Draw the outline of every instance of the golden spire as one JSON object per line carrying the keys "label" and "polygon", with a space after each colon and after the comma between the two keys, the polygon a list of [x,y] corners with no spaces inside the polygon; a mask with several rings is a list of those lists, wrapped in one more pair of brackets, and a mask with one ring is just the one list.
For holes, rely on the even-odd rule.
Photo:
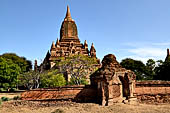
{"label": "golden spire", "polygon": [[65,18],[65,20],[70,21],[72,21],[70,10],[68,4],[67,6],[67,10]]}

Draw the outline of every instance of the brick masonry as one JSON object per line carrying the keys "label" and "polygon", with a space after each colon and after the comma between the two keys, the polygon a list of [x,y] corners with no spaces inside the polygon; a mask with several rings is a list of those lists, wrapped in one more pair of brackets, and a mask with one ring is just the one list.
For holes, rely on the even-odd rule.
{"label": "brick masonry", "polygon": [[[69,86],[53,88],[49,88],[37,89],[24,92],[23,92],[21,96],[23,100],[71,100],[79,102],[96,102],[97,100],[97,89],[89,85],[87,86],[82,85],[80,86]],[[135,94],[139,102],[150,103],[170,103],[170,81],[140,81],[136,82],[136,84],[134,96]]]}
{"label": "brick masonry", "polygon": [[135,95],[136,95],[139,102],[150,103],[170,103],[170,81],[138,81],[137,83],[136,81]]}
{"label": "brick masonry", "polygon": [[41,88],[37,89],[24,92],[21,95],[21,99],[24,100],[70,100],[78,102],[95,102],[96,98],[97,90],[94,90],[96,89],[92,87],[87,85],[87,86],[82,85],[80,86],[69,86],[53,88]]}

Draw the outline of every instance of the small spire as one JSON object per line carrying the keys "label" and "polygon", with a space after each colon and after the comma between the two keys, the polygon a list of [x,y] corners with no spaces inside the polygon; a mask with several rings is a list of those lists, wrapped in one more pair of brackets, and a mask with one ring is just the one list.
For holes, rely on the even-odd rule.
{"label": "small spire", "polygon": [[67,10],[65,20],[72,20],[70,10],[68,4],[67,6]]}
{"label": "small spire", "polygon": [[52,42],[51,51],[56,49],[54,41]]}
{"label": "small spire", "polygon": [[61,46],[60,45],[58,38],[57,37],[56,45],[55,45],[57,48]]}
{"label": "small spire", "polygon": [[167,50],[167,56],[170,56],[169,47]]}
{"label": "small spire", "polygon": [[66,16],[67,18],[71,18],[71,15],[70,10],[68,4],[67,6],[67,11]]}
{"label": "small spire", "polygon": [[57,44],[59,44],[59,41],[57,37]]}
{"label": "small spire", "polygon": [[52,44],[52,48],[55,48],[55,44],[53,40]]}
{"label": "small spire", "polygon": [[87,42],[85,39],[84,45],[88,43]]}
{"label": "small spire", "polygon": [[96,52],[93,42],[90,49],[90,51],[92,51]]}
{"label": "small spire", "polygon": [[91,47],[95,48],[94,47],[94,44],[92,43]]}
{"label": "small spire", "polygon": [[50,54],[49,49],[48,51],[45,58],[48,58],[46,59],[50,58]]}
{"label": "small spire", "polygon": [[56,46],[59,45],[59,41],[57,37]]}

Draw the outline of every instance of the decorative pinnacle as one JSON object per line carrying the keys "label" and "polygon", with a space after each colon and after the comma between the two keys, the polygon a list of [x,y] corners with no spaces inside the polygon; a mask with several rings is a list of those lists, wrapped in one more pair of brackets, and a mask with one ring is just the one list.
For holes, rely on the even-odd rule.
{"label": "decorative pinnacle", "polygon": [[84,46],[86,44],[87,46],[87,41],[85,39]]}
{"label": "decorative pinnacle", "polygon": [[55,45],[54,41],[52,42],[51,51],[55,49],[56,48]]}
{"label": "decorative pinnacle", "polygon": [[57,42],[55,43],[59,44],[59,41],[57,37]]}
{"label": "decorative pinnacle", "polygon": [[94,47],[94,44],[92,43],[91,47],[95,48]]}
{"label": "decorative pinnacle", "polygon": [[69,6],[67,6],[67,10],[65,19],[70,20],[72,20],[70,11]]}
{"label": "decorative pinnacle", "polygon": [[55,48],[55,44],[53,40],[52,45],[52,47]]}

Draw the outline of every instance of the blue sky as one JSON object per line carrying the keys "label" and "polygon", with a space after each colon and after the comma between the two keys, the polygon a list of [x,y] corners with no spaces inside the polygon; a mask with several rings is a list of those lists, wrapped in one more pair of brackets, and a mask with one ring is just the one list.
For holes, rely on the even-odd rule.
{"label": "blue sky", "polygon": [[120,61],[125,58],[131,58],[139,60],[146,62],[147,59],[152,58],[156,60],[160,59],[164,60],[166,56],[166,49],[170,47],[170,0],[0,0],[0,54],[8,52],[12,52],[17,54],[20,56],[24,56],[28,59],[34,61],[36,58],[40,63],[44,58],[47,52],[50,48],[52,41],[56,41],[57,37],[59,37],[59,31],[63,20],[65,16],[66,10],[67,5],[69,5],[71,12],[72,17],[75,21],[77,25],[78,29],[78,34],[81,41],[87,40],[90,48],[92,41],[97,51],[97,57],[102,59],[104,55],[110,53],[115,54],[119,62]]}

